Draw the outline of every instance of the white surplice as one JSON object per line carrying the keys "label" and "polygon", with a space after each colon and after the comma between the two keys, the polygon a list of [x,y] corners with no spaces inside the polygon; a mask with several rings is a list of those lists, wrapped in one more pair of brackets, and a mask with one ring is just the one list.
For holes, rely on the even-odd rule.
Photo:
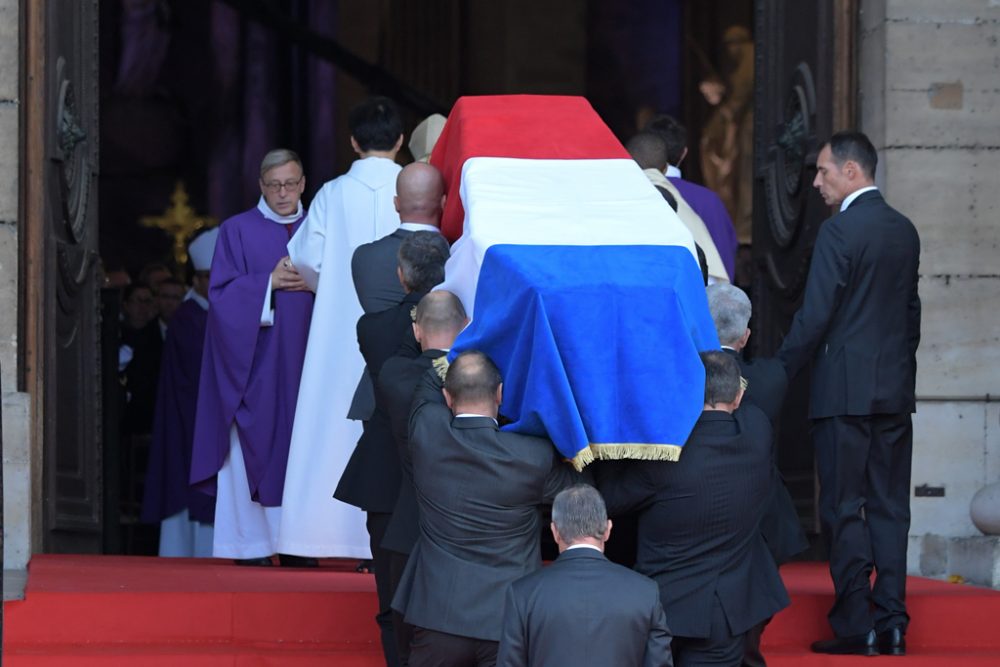
{"label": "white surplice", "polygon": [[401,167],[386,158],[370,157],[355,161],[347,173],[325,184],[312,202],[305,222],[288,243],[290,260],[316,295],[296,411],[285,481],[278,552],[315,557],[370,557],[369,540],[363,511],[333,499],[333,493],[362,432],[362,424],[346,417],[364,365],[356,338],[356,324],[363,312],[354,289],[350,263],[354,248],[392,233],[399,225],[399,217],[394,208],[395,182]]}

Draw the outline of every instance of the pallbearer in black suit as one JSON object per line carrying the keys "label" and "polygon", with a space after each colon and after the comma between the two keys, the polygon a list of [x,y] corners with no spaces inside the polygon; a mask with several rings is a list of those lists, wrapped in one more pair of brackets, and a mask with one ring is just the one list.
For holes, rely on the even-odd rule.
{"label": "pallbearer in black suit", "polygon": [[[813,362],[810,407],[820,486],[820,515],[830,542],[830,567],[837,598],[828,616],[836,638],[812,645],[817,653],[904,654],[904,637],[909,619],[905,605],[905,589],[912,434],[911,414],[915,407],[916,352],[920,335],[920,303],[918,293],[919,236],[911,222],[887,204],[873,183],[877,157],[871,142],[861,133],[843,132],[835,134],[819,153],[815,183],[828,206],[839,206],[839,213],[824,223],[817,236],[803,302],[778,353],[791,377],[808,362]],[[869,583],[872,570],[878,572],[874,587]]]}
{"label": "pallbearer in black suit", "polygon": [[[752,310],[750,298],[739,288],[726,282],[707,287],[709,307],[723,350],[739,363],[742,376],[747,380],[743,401],[757,406],[766,414],[775,429],[787,386],[787,380],[783,366],[775,359],[758,358],[752,363],[745,361],[742,354],[751,334],[749,326]],[[761,521],[761,532],[776,564],[780,566],[809,546],[791,497],[777,468],[772,443],[772,464],[775,481]],[[760,640],[768,619],[747,632],[743,667],[763,667],[766,662],[760,650]]]}
{"label": "pallbearer in black suit", "polygon": [[672,637],[673,660],[678,667],[712,665],[739,666],[744,654],[744,634],[788,605],[788,596],[758,527],[772,485],[771,428],[768,418],[753,404],[739,407],[743,394],[738,363],[726,353],[715,351],[701,354],[706,368],[705,408],[685,445],[679,462],[637,461],[601,463],[597,473],[598,487],[604,496],[610,516],[639,509],[637,571],[656,580]]}
{"label": "pallbearer in black suit", "polygon": [[[391,603],[389,557],[381,545],[398,494],[401,476],[399,460],[386,408],[377,402],[371,418],[365,421],[362,435],[341,477],[334,494],[337,499],[360,508],[367,513],[366,526],[369,533],[372,562],[380,604],[377,618],[387,663],[391,666],[398,664],[390,607]],[[408,236],[399,248],[397,274],[407,296],[398,304],[382,312],[365,314],[358,320],[357,329],[359,346],[369,372],[378,374],[384,362],[403,346],[415,349],[412,327],[412,313],[423,295],[443,280],[445,263],[449,254],[448,244],[438,232],[419,231]]]}
{"label": "pallbearer in black suit", "polygon": [[420,532],[392,603],[415,628],[409,661],[410,667],[489,666],[495,665],[506,588],[512,581],[541,567],[539,506],[581,478],[569,464],[562,462],[550,440],[498,430],[496,416],[502,397],[502,382],[495,364],[482,352],[468,351],[457,356],[448,369],[442,394],[440,376],[433,370],[425,374],[418,386],[410,419],[409,444],[419,511]]}
{"label": "pallbearer in black suit", "polygon": [[[431,368],[446,368],[444,357],[457,336],[469,321],[460,300],[452,293],[443,290],[429,293],[417,304],[413,333],[422,350],[420,357],[394,356],[384,363],[376,381],[376,401],[388,416],[401,467],[401,479],[397,499],[382,542],[382,548],[389,552],[390,600],[395,592],[410,554],[419,534],[417,500],[413,484],[412,465],[408,445],[408,421],[415,391],[420,378]],[[414,628],[405,622],[401,613],[393,611],[392,620],[400,664],[408,666],[409,648]]]}
{"label": "pallbearer in black suit", "polygon": [[[417,231],[439,232],[441,213],[446,199],[443,178],[436,168],[428,164],[410,164],[402,169],[396,179],[396,194],[393,200],[394,206],[400,217],[400,226],[391,233],[375,241],[358,246],[353,253],[351,261],[352,278],[359,301],[365,313],[376,313],[395,306],[407,296],[397,276],[397,255],[404,240]],[[366,370],[362,376],[350,407],[348,419],[370,420],[374,407],[374,376]]]}
{"label": "pallbearer in black suit", "polygon": [[674,665],[669,645],[671,639],[655,582],[604,557],[603,550],[612,528],[602,496],[592,486],[580,484],[560,492],[553,501],[551,530],[560,551],[559,557],[552,565],[514,582],[507,591],[497,667],[560,667],[564,665],[586,665],[590,667],[666,667]]}

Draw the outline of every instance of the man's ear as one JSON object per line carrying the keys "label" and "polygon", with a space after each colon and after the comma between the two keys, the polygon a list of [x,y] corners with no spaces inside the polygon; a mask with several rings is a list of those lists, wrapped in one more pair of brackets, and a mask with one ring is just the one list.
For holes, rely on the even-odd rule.
{"label": "man's ear", "polygon": [[440,207],[442,211],[444,210],[446,203],[447,199],[447,195],[446,194],[442,194],[440,203]]}
{"label": "man's ear", "polygon": [[362,154],[362,150],[353,135],[350,137],[350,141],[353,151],[360,156]]}
{"label": "man's ear", "polygon": [[561,538],[557,528],[554,522],[550,522],[550,530],[553,536],[554,541],[559,545]]}
{"label": "man's ear", "polygon": [[688,153],[688,148],[684,147],[676,165],[675,166],[679,167],[680,165],[686,157]]}
{"label": "man's ear", "polygon": [[503,383],[499,383],[496,394],[496,403],[498,406],[502,404],[503,394]]}
{"label": "man's ear", "polygon": [[739,408],[745,393],[745,391],[742,386],[741,386],[733,402],[733,409],[734,411]]}
{"label": "man's ear", "polygon": [[421,342],[422,332],[420,327],[415,321],[411,324],[414,335],[415,340],[419,345]]}
{"label": "man's ear", "polygon": [[602,537],[602,541],[606,542],[609,540],[612,528],[612,521],[608,518],[606,528]]}
{"label": "man's ear", "polygon": [[397,213],[401,212],[400,211],[400,208],[398,195],[394,195],[393,200],[394,207]]}
{"label": "man's ear", "polygon": [[446,388],[442,388],[442,393],[445,399],[446,404],[450,410],[453,408],[453,401],[452,397]]}
{"label": "man's ear", "polygon": [[745,331],[743,335],[740,340],[740,347],[741,351],[747,344],[751,333],[749,326]]}
{"label": "man's ear", "polygon": [[396,274],[399,282],[402,287],[406,290],[406,285],[404,280],[403,273],[401,267],[397,265]]}
{"label": "man's ear", "polygon": [[393,149],[394,152],[398,152],[401,148],[404,139],[404,135],[401,133],[398,138]]}

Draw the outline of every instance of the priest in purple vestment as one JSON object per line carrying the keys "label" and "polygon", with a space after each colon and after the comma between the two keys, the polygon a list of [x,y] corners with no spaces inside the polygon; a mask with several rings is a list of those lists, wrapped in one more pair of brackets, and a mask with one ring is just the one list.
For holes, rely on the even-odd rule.
{"label": "priest in purple vestment", "polygon": [[219,229],[213,228],[199,235],[189,246],[188,253],[194,269],[192,286],[170,319],[164,343],[141,517],[144,523],[160,523],[159,555],[174,557],[211,557],[215,498],[190,486],[189,479],[200,373],[208,310],[209,271]]}
{"label": "priest in purple vestment", "polygon": [[[270,565],[277,543],[289,445],[314,296],[287,258],[285,246],[305,217],[300,200],[305,184],[301,160],[293,151],[278,148],[265,155],[260,172],[261,199],[255,207],[222,222],[211,270],[208,317],[200,384],[190,482],[217,494],[213,555],[250,565]],[[300,558],[282,555],[283,565],[304,565]]]}
{"label": "priest in purple vestment", "polygon": [[663,138],[667,145],[668,166],[665,175],[676,188],[687,203],[703,220],[713,240],[731,281],[735,281],[735,265],[738,241],[734,225],[725,205],[716,193],[701,185],[683,179],[679,166],[688,153],[686,144],[687,138],[686,128],[670,115],[661,115],[652,119],[643,129],[654,132]]}

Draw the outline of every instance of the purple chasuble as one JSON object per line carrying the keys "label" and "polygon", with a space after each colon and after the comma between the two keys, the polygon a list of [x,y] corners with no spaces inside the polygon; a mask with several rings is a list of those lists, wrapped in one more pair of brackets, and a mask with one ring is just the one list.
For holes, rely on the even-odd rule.
{"label": "purple chasuble", "polygon": [[681,178],[669,177],[669,181],[673,184],[690,207],[701,217],[709,232],[731,281],[735,279],[735,261],[738,245],[736,232],[729,213],[720,198],[710,189]]}
{"label": "purple chasuble", "polygon": [[270,275],[285,254],[289,237],[301,225],[301,217],[289,227],[265,218],[256,207],[222,222],[211,269],[208,319],[201,376],[190,481],[209,492],[215,493],[215,477],[229,454],[230,428],[235,422],[245,462],[251,499],[265,506],[281,506],[291,432],[314,298],[312,292],[273,291],[274,326],[261,326],[260,322]]}
{"label": "purple chasuble", "polygon": [[142,522],[155,523],[174,515],[186,508],[190,519],[204,523],[212,523],[214,519],[215,498],[191,487],[189,481],[200,371],[208,312],[192,298],[180,304],[169,324],[163,350],[141,517]]}

